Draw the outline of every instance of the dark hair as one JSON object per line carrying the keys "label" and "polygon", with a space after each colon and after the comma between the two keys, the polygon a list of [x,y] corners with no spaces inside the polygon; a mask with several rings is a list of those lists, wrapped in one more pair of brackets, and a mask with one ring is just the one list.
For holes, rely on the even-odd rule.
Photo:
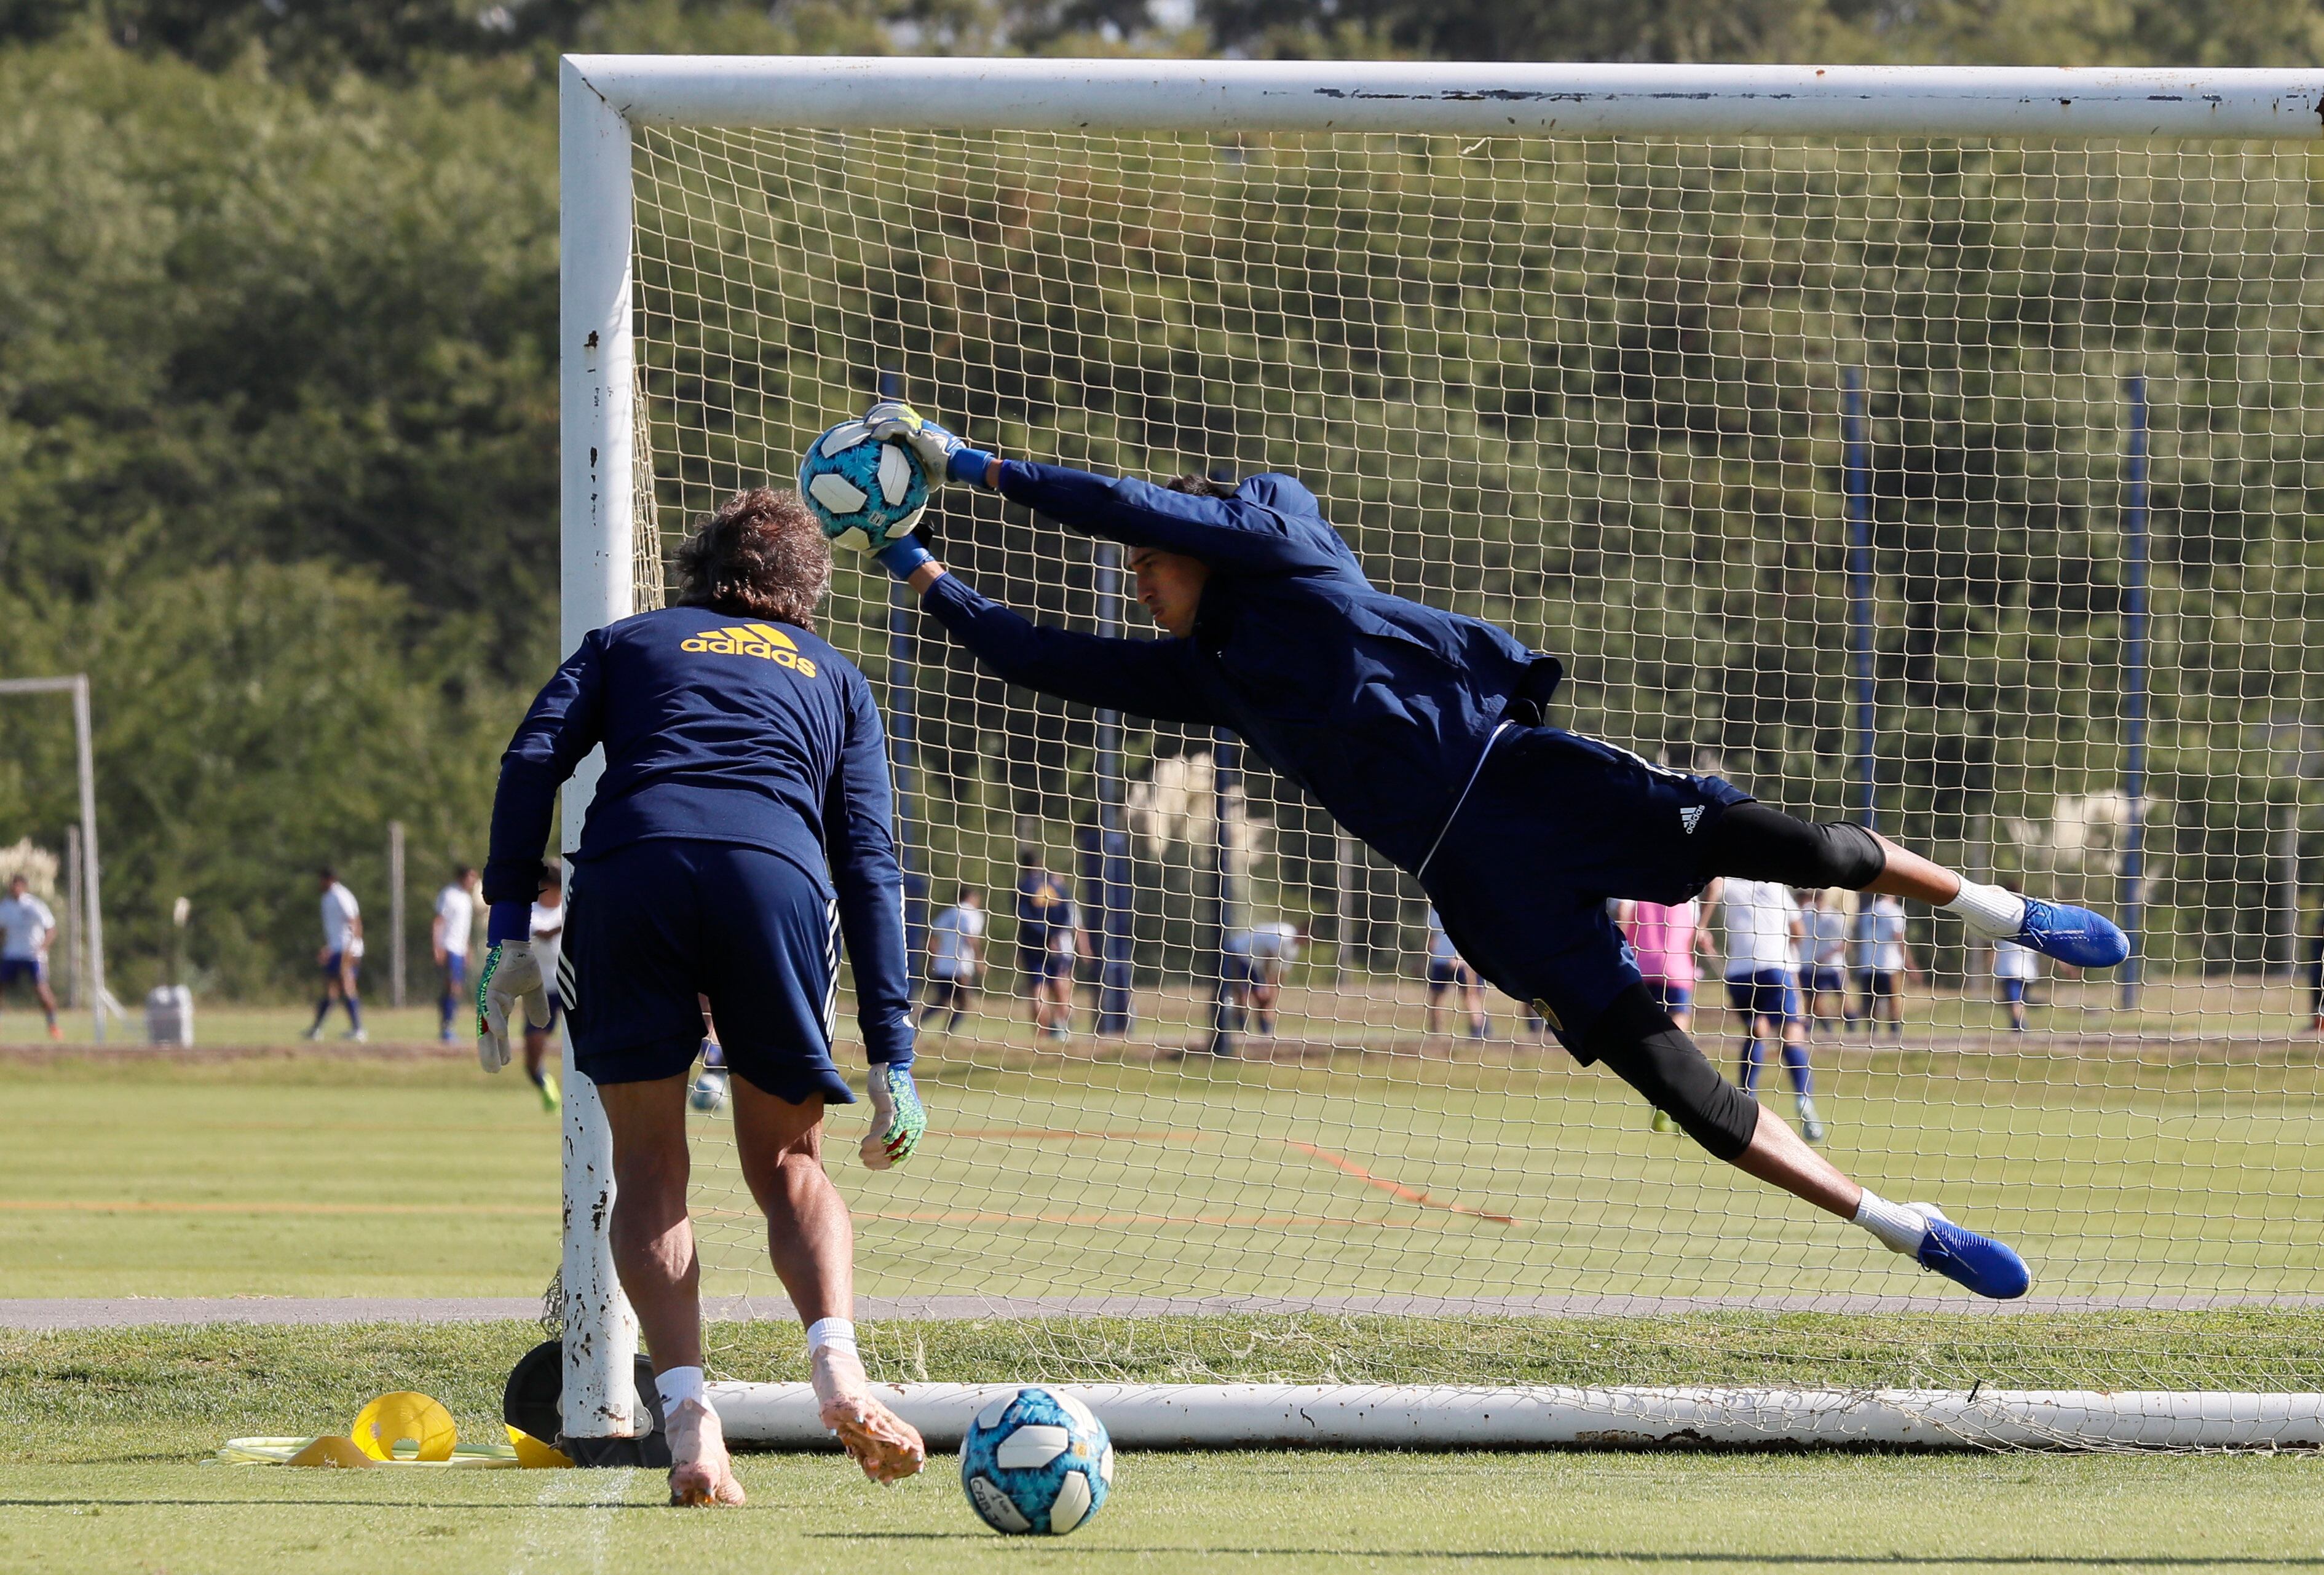
{"label": "dark hair", "polygon": [[318,878],[324,880],[337,882],[337,873],[333,866],[327,865],[317,866],[316,872]]}
{"label": "dark hair", "polygon": [[1164,484],[1166,490],[1183,493],[1230,500],[1236,495],[1239,484],[1188,474],[1174,476]]}
{"label": "dark hair", "polygon": [[964,884],[959,887],[956,896],[956,901],[964,900],[972,897],[981,897],[978,888]]}
{"label": "dark hair", "polygon": [[678,550],[675,562],[685,585],[677,604],[709,607],[730,616],[770,619],[812,630],[814,615],[828,590],[832,569],[830,548],[816,520],[796,494],[761,487],[738,493],[701,522]]}
{"label": "dark hair", "polygon": [[475,872],[474,866],[463,863],[456,865],[454,871],[456,880],[464,878]]}

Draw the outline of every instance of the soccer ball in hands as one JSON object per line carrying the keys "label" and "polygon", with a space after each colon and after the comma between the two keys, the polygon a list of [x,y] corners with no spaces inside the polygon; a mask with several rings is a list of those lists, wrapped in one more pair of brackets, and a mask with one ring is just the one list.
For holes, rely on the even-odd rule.
{"label": "soccer ball in hands", "polygon": [[1105,1428],[1079,1399],[1048,1387],[1027,1386],[1001,1396],[981,1409],[967,1430],[961,1453],[962,1482],[973,1506],[988,1525],[1005,1534],[1063,1534],[1087,1522],[1104,1504],[1113,1478],[1113,1454]]}
{"label": "soccer ball in hands", "polygon": [[930,491],[920,461],[902,441],[876,439],[863,420],[853,419],[831,428],[808,447],[799,471],[798,490],[828,537],[835,539],[859,530],[864,550],[875,551],[910,534],[926,509]]}

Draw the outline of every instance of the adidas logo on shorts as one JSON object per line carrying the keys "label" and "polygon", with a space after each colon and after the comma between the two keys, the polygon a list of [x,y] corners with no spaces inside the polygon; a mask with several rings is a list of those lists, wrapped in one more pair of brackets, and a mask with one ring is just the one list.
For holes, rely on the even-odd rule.
{"label": "adidas logo on shorts", "polygon": [[1684,833],[1690,835],[1696,830],[1704,812],[1701,806],[1690,806],[1680,808],[1679,815]]}

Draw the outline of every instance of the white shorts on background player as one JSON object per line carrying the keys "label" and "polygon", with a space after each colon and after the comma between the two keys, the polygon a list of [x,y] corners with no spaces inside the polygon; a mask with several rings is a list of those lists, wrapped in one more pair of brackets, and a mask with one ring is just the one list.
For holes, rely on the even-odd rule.
{"label": "white shorts on background player", "polygon": [[1994,943],[1994,974],[1997,979],[2030,981],[2039,979],[2042,973],[2040,955],[2030,949],[2011,941],[2003,940]]}

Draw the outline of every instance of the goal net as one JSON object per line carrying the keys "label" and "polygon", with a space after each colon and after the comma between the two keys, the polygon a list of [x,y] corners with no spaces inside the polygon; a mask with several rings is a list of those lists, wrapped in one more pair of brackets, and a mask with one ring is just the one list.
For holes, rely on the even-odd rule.
{"label": "goal net", "polygon": [[[2314,230],[2314,97],[2294,141],[1948,131],[1916,113],[1909,138],[1771,130],[1738,97],[1732,118],[1569,135],[1536,114],[1350,131],[1264,117],[1128,131],[1029,113],[959,131],[636,113],[630,148],[637,582],[645,597],[687,525],[738,487],[788,484],[807,439],[890,389],[1001,453],[1147,477],[1297,474],[1382,587],[1494,622],[1569,666],[1553,721],[1819,819],[1859,818],[1955,867],[2114,912],[2136,936],[2133,969],[2027,978],[2019,1029],[1992,950],[1923,909],[1890,955],[1850,939],[1801,959],[1845,971],[1809,1026],[1813,1115],[1840,1166],[1889,1198],[1926,1200],[2019,1246],[2035,1273],[2028,1302],[1997,1311],[1663,1131],[1618,1079],[1577,1066],[1517,1001],[1468,991],[1416,889],[1230,737],[1068,705],[1001,684],[844,550],[823,631],[871,676],[893,732],[917,976],[965,889],[987,915],[979,986],[924,1021],[918,1067],[933,1128],[908,1166],[872,1175],[852,1160],[861,1111],[838,1114],[830,1168],[855,1211],[867,1361],[884,1378],[1814,1390],[1831,1437],[1870,1391],[2319,1392],[2324,1162],[2306,872],[2324,756],[2323,549],[2310,506],[2324,486],[2324,248]],[[1111,550],[985,495],[946,492],[930,515],[941,557],[988,594],[1044,622],[1150,635]],[[696,1120],[696,1207],[708,1294],[732,1315],[790,1316],[719,1119]],[[737,1378],[798,1374],[798,1339],[779,1323],[720,1325],[713,1361]],[[1707,960],[1692,1030],[1731,1076],[1747,1042]],[[1805,1118],[1790,1065],[1767,1044],[1757,1091],[1779,1115]],[[1895,974],[1901,1025],[1864,1024],[1870,973]],[[2135,1398],[2094,1441],[2145,1441]],[[1036,992],[1068,974],[1066,1033]],[[2302,1441],[2295,1424],[2233,1441]]]}

